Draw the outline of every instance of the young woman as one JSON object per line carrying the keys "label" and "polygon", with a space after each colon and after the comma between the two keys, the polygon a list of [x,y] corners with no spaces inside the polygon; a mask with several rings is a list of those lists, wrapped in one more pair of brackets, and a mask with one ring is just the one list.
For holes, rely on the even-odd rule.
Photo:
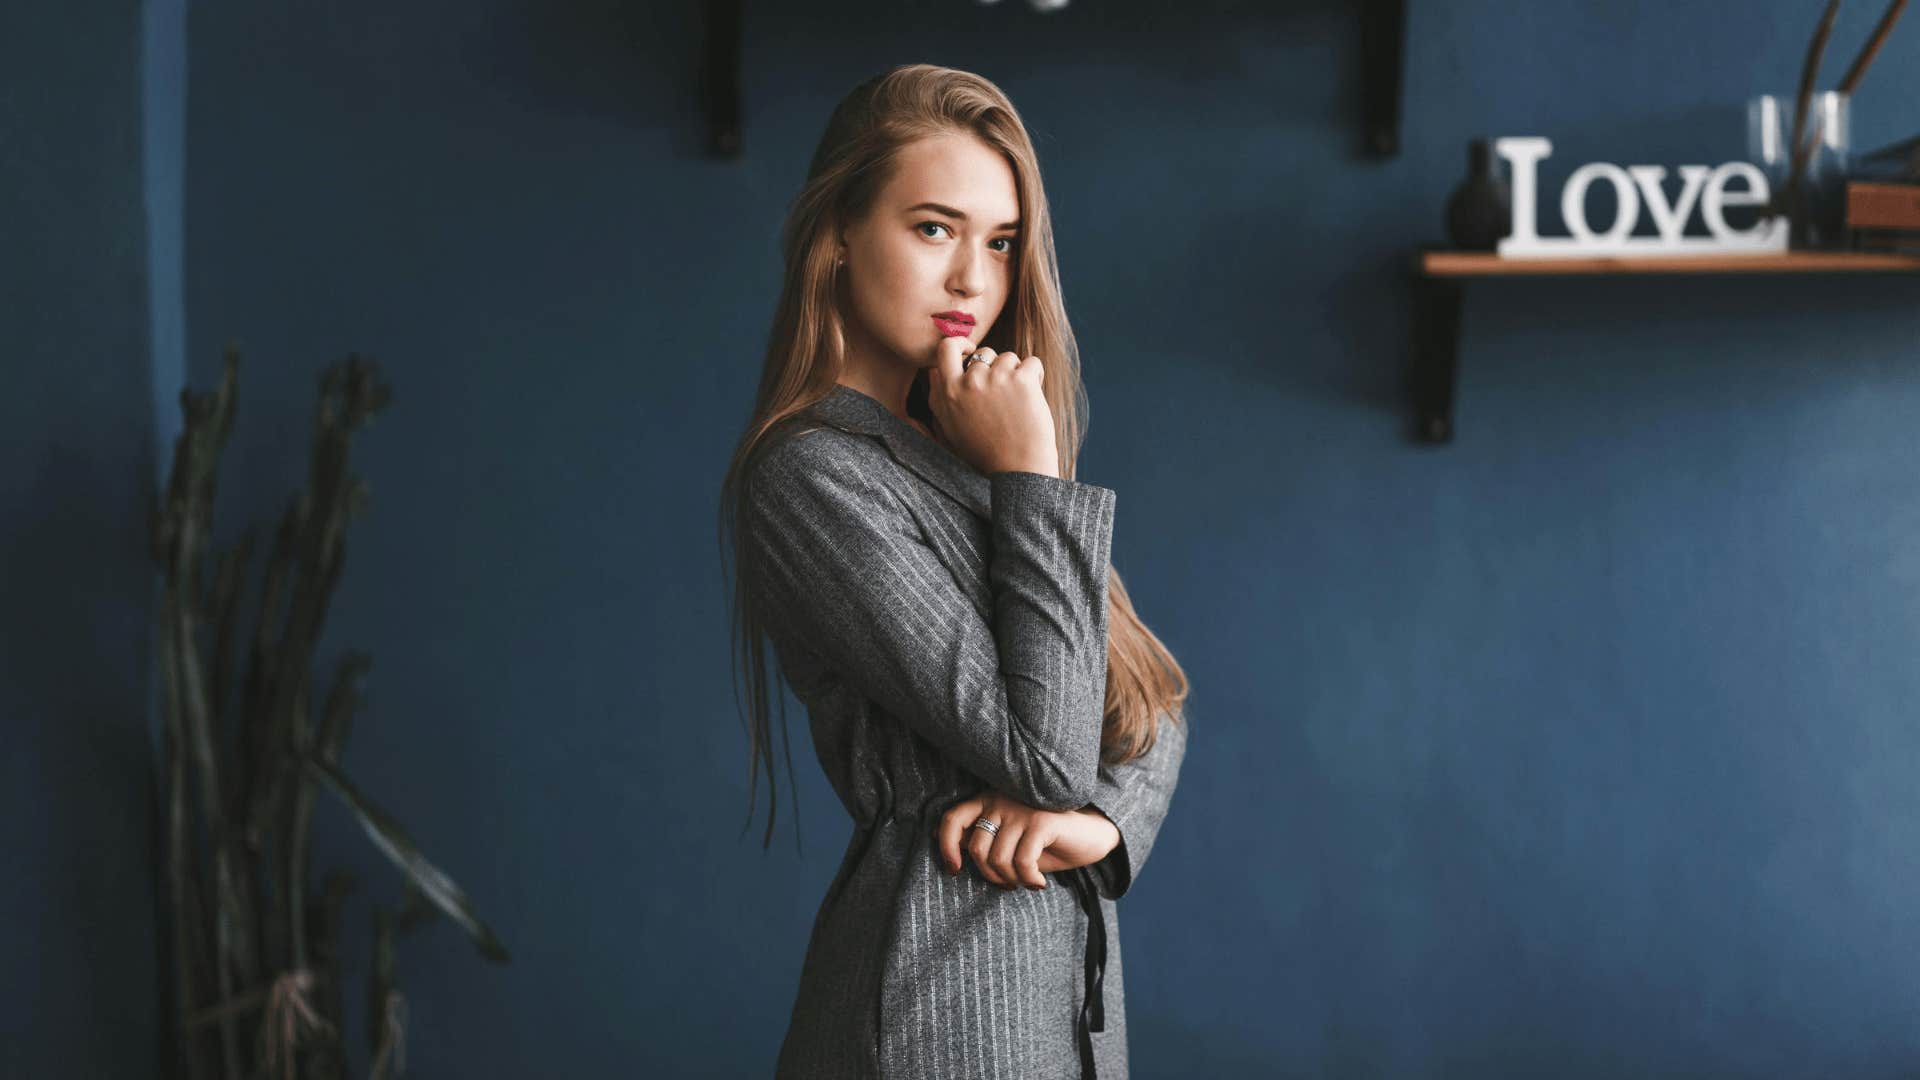
{"label": "young woman", "polygon": [[754,785],[762,760],[773,780],[763,632],[808,719],[822,768],[853,819],[852,839],[816,916],[777,1070],[778,1078],[1120,1078],[1128,1068],[1115,903],[1140,873],[1168,807],[1186,746],[1185,672],[1135,614],[1109,558],[1116,493],[1075,479],[1083,393],[1034,149],[1005,94],[977,74],[910,64],[863,82],[835,108],[782,233],[786,271],[754,410],[723,483],[722,528],[735,542],[737,649],[747,654]]}

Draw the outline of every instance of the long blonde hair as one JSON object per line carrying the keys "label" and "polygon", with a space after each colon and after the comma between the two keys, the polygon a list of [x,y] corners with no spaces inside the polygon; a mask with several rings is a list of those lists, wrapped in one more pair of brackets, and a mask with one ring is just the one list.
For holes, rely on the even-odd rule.
{"label": "long blonde hair", "polygon": [[[839,381],[847,336],[836,293],[836,244],[840,228],[863,219],[893,173],[900,150],[924,137],[956,133],[974,135],[999,151],[1014,170],[1022,224],[1011,296],[982,346],[1044,359],[1044,393],[1053,414],[1063,478],[1072,479],[1084,431],[1085,393],[1080,376],[1077,346],[1064,309],[1051,223],[1035,153],[1023,123],[1002,90],[973,73],[925,64],[897,66],[858,85],[836,106],[812,158],[805,183],[793,202],[782,230],[784,281],[770,332],[755,404],[721,487],[720,529],[723,565],[733,555],[733,677],[737,686],[743,656],[747,661],[750,757],[749,823],[753,816],[759,764],[766,764],[771,797],[765,844],[770,844],[777,793],[769,732],[764,627],[739,571],[738,520],[743,511],[741,475],[757,444],[777,425],[825,397]],[[1118,573],[1109,569],[1108,657],[1101,758],[1113,765],[1147,752],[1156,739],[1160,714],[1182,723],[1189,683],[1177,660],[1136,615]]]}

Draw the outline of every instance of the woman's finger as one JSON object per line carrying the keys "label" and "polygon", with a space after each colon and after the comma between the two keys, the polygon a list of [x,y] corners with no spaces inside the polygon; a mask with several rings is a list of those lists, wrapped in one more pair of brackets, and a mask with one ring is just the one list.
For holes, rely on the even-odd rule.
{"label": "woman's finger", "polygon": [[968,829],[983,813],[986,804],[981,796],[973,796],[955,804],[942,817],[938,828],[937,847],[943,864],[950,873],[957,873],[962,863],[962,841]]}
{"label": "woman's finger", "polygon": [[940,342],[936,352],[937,363],[934,371],[930,373],[930,379],[936,377],[947,382],[957,384],[963,373],[964,357],[971,354],[975,347],[974,343],[968,338],[960,336],[951,336],[945,338]]}
{"label": "woman's finger", "polygon": [[982,347],[968,353],[967,357],[980,356],[980,361],[973,363],[968,363],[963,359],[964,368],[963,381],[972,388],[977,390],[985,388],[996,378],[995,370],[998,366],[999,362],[991,349]]}
{"label": "woman's finger", "polygon": [[990,863],[991,845],[995,835],[984,829],[971,829],[965,846],[975,866],[982,876],[995,885],[1002,884]]}
{"label": "woman's finger", "polygon": [[1013,858],[1013,867],[1016,878],[1029,887],[1035,889],[1043,889],[1049,886],[1039,866],[1041,856],[1052,841],[1049,831],[1043,827],[1034,827],[1026,830],[1021,837]]}
{"label": "woman's finger", "polygon": [[987,859],[993,870],[995,883],[1003,888],[1011,890],[1021,884],[1014,867],[1014,857],[1021,838],[1027,831],[1022,821],[1010,820],[1003,823],[993,839]]}

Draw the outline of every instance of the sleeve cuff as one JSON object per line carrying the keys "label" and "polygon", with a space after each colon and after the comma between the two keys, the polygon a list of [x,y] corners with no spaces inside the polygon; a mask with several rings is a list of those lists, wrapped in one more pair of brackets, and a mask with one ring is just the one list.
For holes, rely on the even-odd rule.
{"label": "sleeve cuff", "polygon": [[1013,470],[988,474],[995,508],[1004,502],[1058,502],[1064,499],[1098,509],[1110,509],[1118,497],[1116,492],[1104,486],[1033,472]]}
{"label": "sleeve cuff", "polygon": [[1089,808],[1100,813],[1114,823],[1120,834],[1120,839],[1112,851],[1090,867],[1097,891],[1103,899],[1118,900],[1130,887],[1132,875],[1125,829],[1120,820],[1114,817],[1109,811],[1097,804],[1089,803]]}
{"label": "sleeve cuff", "polygon": [[1127,890],[1130,884],[1130,874],[1127,868],[1124,837],[1114,851],[1094,866],[1094,878],[1097,890],[1104,899],[1117,901]]}

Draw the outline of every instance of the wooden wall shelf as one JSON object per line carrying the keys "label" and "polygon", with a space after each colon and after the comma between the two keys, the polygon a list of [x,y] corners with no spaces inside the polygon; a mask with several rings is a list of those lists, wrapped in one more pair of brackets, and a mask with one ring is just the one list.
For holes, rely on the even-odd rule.
{"label": "wooden wall shelf", "polygon": [[1430,251],[1420,255],[1419,273],[1431,277],[1548,276],[1611,274],[1756,274],[1863,272],[1920,272],[1920,257],[1849,252],[1793,252],[1776,255],[1637,257],[1603,257],[1527,259],[1505,258],[1492,253],[1474,252]]}
{"label": "wooden wall shelf", "polygon": [[[1402,85],[1404,80],[1407,0],[1364,0],[1360,12],[1362,155],[1387,159],[1398,155],[1401,143]],[[745,0],[704,0],[704,66],[701,79],[707,114],[708,152],[713,157],[734,158],[741,156],[744,124],[742,44]]]}
{"label": "wooden wall shelf", "polygon": [[1416,306],[1413,322],[1413,392],[1417,417],[1416,437],[1423,442],[1446,443],[1452,439],[1462,298],[1465,282],[1478,278],[1553,277],[1616,275],[1721,275],[1891,273],[1920,274],[1920,257],[1852,252],[1792,252],[1776,255],[1508,259],[1489,252],[1422,251],[1415,260]]}

